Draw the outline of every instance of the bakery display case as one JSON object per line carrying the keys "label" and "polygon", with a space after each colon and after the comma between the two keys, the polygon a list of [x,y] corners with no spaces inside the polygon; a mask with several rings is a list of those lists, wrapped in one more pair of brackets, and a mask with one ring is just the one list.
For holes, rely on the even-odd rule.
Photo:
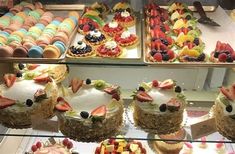
{"label": "bakery display case", "polygon": [[[134,153],[138,154],[153,153],[167,154],[210,153],[220,153],[231,154],[235,153],[234,141],[235,137],[234,126],[234,80],[235,40],[233,11],[224,9],[215,1],[200,1],[207,17],[202,13],[199,17],[200,7],[192,1],[180,1],[172,3],[164,1],[104,1],[100,2],[75,0],[77,1],[27,1],[15,2],[14,6],[0,18],[0,70],[2,74],[0,89],[0,153],[15,154],[47,153],[51,152],[81,154]],[[215,26],[205,25],[205,21],[200,20],[207,20],[206,22]]]}

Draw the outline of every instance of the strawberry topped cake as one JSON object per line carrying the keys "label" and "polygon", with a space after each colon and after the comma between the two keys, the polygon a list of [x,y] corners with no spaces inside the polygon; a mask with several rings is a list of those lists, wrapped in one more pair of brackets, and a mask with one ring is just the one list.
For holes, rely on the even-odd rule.
{"label": "strawberry topped cake", "polygon": [[58,93],[56,84],[52,80],[52,79],[44,81],[35,79],[33,80],[27,80],[22,77],[18,77],[14,74],[5,74],[4,77],[5,84],[0,85],[0,123],[7,127],[14,128],[27,128],[31,126],[31,116],[36,115],[42,118],[48,118],[52,116],[53,112],[56,102],[57,95]]}
{"label": "strawberry topped cake", "polygon": [[115,21],[111,21],[113,22],[110,22],[104,25],[103,30],[106,34],[107,35],[111,37],[115,36],[115,34],[122,33],[124,31],[124,27],[119,24],[119,23]]}
{"label": "strawberry topped cake", "polygon": [[215,101],[214,112],[216,124],[218,131],[221,134],[225,137],[231,140],[235,140],[235,129],[234,131],[235,123],[235,85],[234,83],[231,87],[227,88],[224,87],[220,88],[220,92],[218,96]]}
{"label": "strawberry topped cake", "polygon": [[113,135],[118,131],[122,124],[123,118],[122,116],[123,112],[123,106],[122,101],[120,97],[120,91],[118,86],[113,85],[109,84],[102,80],[93,80],[87,79],[84,81],[74,77],[71,81],[71,87],[67,88],[63,87],[62,94],[63,96],[58,98],[56,108],[59,111],[58,116],[60,123],[60,129],[63,134],[71,138],[76,140],[88,142],[93,141],[98,141],[104,138],[107,138]]}
{"label": "strawberry topped cake", "polygon": [[146,131],[158,134],[166,134],[173,133],[179,130],[181,126],[183,119],[183,114],[185,107],[186,102],[185,97],[182,93],[181,87],[176,85],[175,81],[169,79],[162,82],[155,80],[151,82],[145,83],[146,82],[141,83],[137,91],[134,92],[134,118],[136,125],[142,128],[146,129]]}
{"label": "strawberry topped cake", "polygon": [[107,41],[107,42],[99,46],[96,50],[96,55],[100,57],[117,57],[121,55],[122,54],[122,50],[120,46],[114,41]]}
{"label": "strawberry topped cake", "polygon": [[130,31],[126,30],[121,33],[115,35],[114,39],[119,45],[123,47],[132,48],[136,46],[139,42],[139,39],[137,35],[136,34],[132,34]]}
{"label": "strawberry topped cake", "polygon": [[118,12],[116,12],[113,19],[119,23],[124,27],[130,27],[135,25],[136,21],[136,19],[134,15],[133,15],[129,12],[125,10],[124,11]]}

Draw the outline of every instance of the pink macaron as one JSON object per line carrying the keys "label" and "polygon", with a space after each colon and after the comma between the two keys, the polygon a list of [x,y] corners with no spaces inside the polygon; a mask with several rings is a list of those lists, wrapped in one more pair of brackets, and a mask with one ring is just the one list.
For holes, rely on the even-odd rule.
{"label": "pink macaron", "polygon": [[27,47],[26,49],[24,46],[19,46],[15,48],[13,52],[13,57],[27,57],[28,53]]}
{"label": "pink macaron", "polygon": [[0,57],[12,57],[13,55],[13,50],[10,46],[4,45],[5,46],[0,46]]}
{"label": "pink macaron", "polygon": [[58,32],[52,39],[52,43],[57,42],[55,41],[60,41],[64,43],[65,44],[67,44],[69,40],[69,38],[66,33],[62,32]]}

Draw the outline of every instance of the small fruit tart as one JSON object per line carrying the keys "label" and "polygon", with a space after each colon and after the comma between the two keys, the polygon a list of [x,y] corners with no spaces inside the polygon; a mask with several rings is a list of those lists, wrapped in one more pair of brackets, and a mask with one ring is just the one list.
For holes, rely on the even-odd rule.
{"label": "small fruit tart", "polygon": [[204,62],[208,59],[207,58],[206,54],[201,51],[196,48],[198,47],[189,48],[188,46],[184,46],[179,52],[178,57],[180,62]]}
{"label": "small fruit tart", "polygon": [[105,33],[107,35],[111,37],[115,36],[116,34],[121,33],[124,31],[124,27],[119,24],[118,22],[114,21],[111,22],[104,25],[103,30]]}
{"label": "small fruit tart", "polygon": [[91,31],[85,35],[85,38],[84,38],[87,43],[93,45],[99,45],[105,42],[106,40],[106,36],[100,32],[100,31],[96,29],[97,30]]}
{"label": "small fruit tart", "polygon": [[121,55],[122,54],[122,50],[120,46],[114,41],[107,41],[107,42],[99,46],[96,50],[96,52],[97,56],[104,57],[117,57]]}
{"label": "small fruit tart", "polygon": [[137,35],[136,34],[132,34],[127,30],[125,31],[123,31],[123,32],[116,35],[115,35],[114,39],[120,46],[125,47],[131,48],[133,47],[137,47],[135,46],[139,43],[139,39]]}
{"label": "small fruit tart", "polygon": [[90,31],[92,31],[96,29],[99,29],[99,27],[98,23],[97,23],[92,20],[88,18],[81,18],[80,20],[79,18],[78,32],[82,34],[85,34],[89,32]]}
{"label": "small fruit tart", "polygon": [[103,17],[105,17],[110,11],[110,9],[107,5],[107,4],[100,2],[96,2],[92,4],[91,7],[93,9],[99,12],[102,16]]}
{"label": "small fruit tart", "polygon": [[133,15],[129,12],[125,10],[125,11],[115,13],[114,18],[114,20],[121,24],[123,27],[130,27],[135,25],[136,21],[136,19],[134,15]]}
{"label": "small fruit tart", "polygon": [[70,47],[70,50],[68,51],[68,55],[74,57],[86,57],[90,56],[94,54],[94,52],[91,46],[92,45],[86,44],[86,43],[82,41],[78,41],[77,44],[74,45]]}
{"label": "small fruit tart", "polygon": [[233,63],[235,59],[235,53],[234,49],[230,46],[231,45],[227,43],[223,43],[219,41],[217,41],[216,47],[214,51],[212,52],[210,57],[210,61],[215,62],[220,62],[225,63],[225,62],[229,63]]}
{"label": "small fruit tart", "polygon": [[122,12],[126,10],[126,11],[131,12],[132,10],[132,9],[129,3],[123,1],[121,2],[120,2],[114,5],[113,10],[115,12]]}
{"label": "small fruit tart", "polygon": [[194,48],[192,47],[198,46],[202,48],[202,49],[204,48],[204,44],[200,38],[198,37],[194,37],[193,35],[187,34],[186,35],[182,32],[181,32],[178,37],[177,37],[175,41],[176,45],[180,47],[181,48],[185,46],[188,46],[190,48]]}

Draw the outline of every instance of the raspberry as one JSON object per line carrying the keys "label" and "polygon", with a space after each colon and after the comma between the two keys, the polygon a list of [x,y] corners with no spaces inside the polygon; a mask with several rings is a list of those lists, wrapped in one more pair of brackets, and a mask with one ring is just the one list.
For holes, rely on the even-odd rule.
{"label": "raspberry", "polygon": [[34,152],[38,150],[36,149],[38,149],[36,145],[33,145],[31,148],[31,150]]}
{"label": "raspberry", "polygon": [[37,142],[36,144],[37,148],[41,148],[42,146],[41,142]]}
{"label": "raspberry", "polygon": [[88,32],[90,28],[90,26],[86,24],[86,25],[83,26],[83,30],[84,32]]}
{"label": "raspberry", "polygon": [[70,140],[67,145],[68,150],[69,149],[73,148],[73,144]]}
{"label": "raspberry", "polygon": [[227,56],[225,53],[223,53],[218,56],[218,60],[221,62],[226,62]]}
{"label": "raspberry", "polygon": [[168,50],[167,53],[169,55],[169,59],[173,59],[175,56],[174,52],[172,50]]}
{"label": "raspberry", "polygon": [[157,62],[161,62],[162,60],[162,55],[160,53],[156,53],[153,57]]}
{"label": "raspberry", "polygon": [[70,141],[66,138],[65,138],[62,143],[63,143],[64,146],[67,146],[69,142]]}
{"label": "raspberry", "polygon": [[152,83],[153,88],[154,87],[158,87],[159,84],[157,80],[153,80]]}
{"label": "raspberry", "polygon": [[235,53],[234,51],[231,55],[232,59],[235,60]]}

